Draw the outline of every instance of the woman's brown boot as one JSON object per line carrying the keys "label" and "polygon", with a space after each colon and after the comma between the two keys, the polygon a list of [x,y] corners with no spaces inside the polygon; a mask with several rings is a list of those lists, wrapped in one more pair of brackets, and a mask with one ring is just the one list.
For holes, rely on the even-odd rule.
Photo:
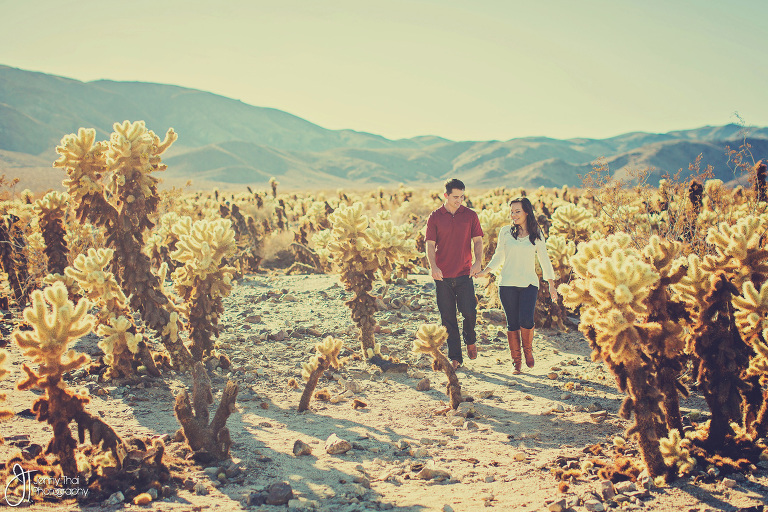
{"label": "woman's brown boot", "polygon": [[521,328],[522,347],[523,351],[525,357],[526,365],[530,368],[534,366],[534,359],[532,349],[532,345],[534,334],[534,329],[529,329]]}
{"label": "woman's brown boot", "polygon": [[511,355],[514,362],[514,374],[520,374],[521,372],[522,361],[521,358],[521,349],[520,331],[507,331],[508,342],[510,350]]}

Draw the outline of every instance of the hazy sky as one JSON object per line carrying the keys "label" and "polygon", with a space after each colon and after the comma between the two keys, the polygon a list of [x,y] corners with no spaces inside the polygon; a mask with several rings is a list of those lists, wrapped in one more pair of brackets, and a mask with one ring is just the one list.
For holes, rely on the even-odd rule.
{"label": "hazy sky", "polygon": [[734,122],[736,111],[750,125],[768,126],[768,69],[766,65],[768,4],[765,0],[303,0],[230,0],[223,3],[197,0],[65,1],[41,0],[0,0],[0,64],[88,81],[98,79],[167,83],[214,92],[251,104],[284,110],[327,128],[348,128],[396,138],[433,134],[456,140],[484,140],[543,135],[559,138],[612,136],[631,131],[661,132]]}

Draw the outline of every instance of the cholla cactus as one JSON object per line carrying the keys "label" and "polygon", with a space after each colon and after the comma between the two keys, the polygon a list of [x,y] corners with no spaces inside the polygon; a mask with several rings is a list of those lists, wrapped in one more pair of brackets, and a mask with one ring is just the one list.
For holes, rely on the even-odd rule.
{"label": "cholla cactus", "polygon": [[415,353],[427,354],[433,356],[433,370],[438,371],[443,370],[448,378],[447,391],[451,401],[451,407],[456,410],[462,401],[461,392],[461,388],[453,366],[447,358],[441,351],[441,347],[445,342],[447,338],[447,331],[444,326],[435,324],[423,324],[417,332],[417,339],[414,340],[413,349]]}
{"label": "cholla cactus", "polygon": [[143,248],[143,252],[149,257],[152,264],[158,269],[162,263],[166,263],[171,271],[175,270],[176,266],[176,262],[170,257],[171,252],[175,251],[178,240],[178,235],[172,231],[172,226],[178,222],[181,217],[178,213],[171,211],[161,216],[155,230],[148,237]]}
{"label": "cholla cactus", "polygon": [[26,300],[26,289],[22,280],[17,272],[17,265],[12,242],[10,235],[10,225],[14,222],[12,216],[5,216],[0,218],[0,270],[4,271],[7,276],[7,280],[9,284],[15,300],[20,304],[24,304]]}
{"label": "cholla cactus", "polygon": [[697,462],[690,454],[689,449],[692,443],[688,439],[682,437],[677,429],[672,429],[667,437],[660,439],[660,448],[666,464],[672,468],[676,468],[679,474],[686,474],[691,472]]}
{"label": "cholla cactus", "polygon": [[[579,328],[588,338],[593,349],[593,359],[603,359],[616,376],[620,389],[628,394],[621,408],[622,415],[628,417],[634,411],[635,423],[626,434],[637,434],[643,457],[651,475],[658,476],[666,473],[666,467],[660,454],[657,433],[665,431],[664,414],[659,404],[665,400],[659,389],[660,375],[657,361],[677,358],[678,353],[665,354],[664,338],[673,328],[674,320],[661,317],[651,304],[650,297],[656,297],[669,301],[662,293],[660,267],[668,274],[670,266],[669,256],[675,249],[660,245],[657,238],[645,256],[631,246],[631,240],[627,234],[617,234],[604,239],[580,244],[578,252],[571,260],[576,278],[571,284],[560,285],[559,290],[567,307],[582,306],[582,316]],[[681,272],[676,272],[673,279],[679,279]]]}
{"label": "cholla cactus", "polygon": [[77,135],[72,134],[64,137],[57,151],[61,156],[53,165],[64,168],[70,177],[63,182],[76,205],[75,211],[79,220],[88,221],[107,230],[107,245],[115,250],[113,258],[115,277],[129,298],[131,307],[141,312],[143,320],[159,334],[175,366],[182,369],[190,369],[192,361],[191,355],[178,337],[167,334],[177,332],[180,327],[168,325],[177,321],[166,308],[169,300],[163,293],[157,276],[152,273],[149,258],[142,252],[144,231],[154,226],[148,216],[156,211],[160,199],[157,193],[157,179],[151,173],[166,169],[159,156],[178,138],[171,128],[162,142],[151,130],[147,130],[143,121],[114,123],[114,131],[109,142],[95,142],[95,130],[80,129]]}
{"label": "cholla cactus", "polygon": [[190,448],[194,451],[193,458],[202,463],[207,463],[214,459],[223,460],[229,458],[229,451],[232,443],[230,434],[226,424],[227,419],[235,409],[235,404],[239,386],[234,381],[228,381],[213,419],[209,422],[209,413],[208,408],[213,402],[213,395],[211,389],[211,383],[205,368],[201,362],[196,362],[193,368],[193,399],[191,403],[187,390],[183,390],[176,397],[174,410],[177,418],[182,427],[182,432]]}
{"label": "cholla cactus", "polygon": [[[740,218],[732,227],[722,222],[717,228],[710,228],[706,240],[715,248],[716,254],[704,256],[703,260],[689,255],[689,269],[685,279],[673,287],[690,309],[693,323],[687,349],[698,357],[698,373],[702,391],[713,414],[706,443],[711,448],[721,448],[727,435],[733,435],[732,423],[742,424],[748,433],[766,429],[766,412],[761,413],[761,421],[755,422],[757,412],[765,410],[768,397],[761,390],[760,376],[754,372],[743,378],[752,364],[761,366],[760,360],[752,357],[760,342],[750,345],[748,341],[755,338],[756,323],[750,321],[750,306],[760,309],[754,285],[765,281],[768,276],[768,251],[763,246],[762,237],[768,227],[768,215]],[[740,289],[747,295],[743,300],[737,299]],[[744,335],[740,334],[737,323],[746,329]],[[742,308],[735,313],[734,306]]]}
{"label": "cholla cactus", "polygon": [[[28,377],[19,384],[20,390],[35,386],[39,386],[52,379],[60,379],[63,374],[81,366],[90,360],[86,354],[77,354],[72,350],[68,350],[68,345],[92,330],[94,323],[94,317],[86,312],[91,303],[85,299],[79,300],[76,307],[69,301],[66,287],[61,282],[48,287],[44,291],[36,290],[32,295],[32,305],[24,310],[24,319],[33,327],[32,331],[14,331],[12,337],[22,350],[22,354],[39,364],[38,372],[34,372],[25,364],[23,368]],[[66,361],[61,360],[66,354]]]}
{"label": "cholla cactus", "polygon": [[173,226],[173,230],[179,237],[176,250],[170,254],[172,258],[183,265],[174,271],[172,277],[176,290],[189,306],[186,312],[190,325],[191,351],[194,358],[199,361],[205,356],[211,354],[214,348],[212,336],[218,336],[218,321],[223,309],[222,299],[230,294],[232,286],[231,280],[236,268],[225,265],[225,260],[236,252],[235,234],[228,219],[221,219],[213,221],[204,220],[193,223],[187,216]]}
{"label": "cholla cactus", "polygon": [[549,234],[550,239],[554,236],[561,236],[570,241],[574,242],[589,241],[597,230],[598,221],[592,213],[585,208],[571,203],[559,205],[552,214],[552,226],[550,227]]}
{"label": "cholla cactus", "polygon": [[62,274],[67,264],[67,254],[66,231],[63,224],[63,219],[69,199],[66,194],[53,191],[47,194],[41,199],[35,202],[35,210],[39,215],[38,221],[45,243],[45,253],[48,259],[48,272]]}
{"label": "cholla cactus", "polygon": [[312,241],[315,252],[323,269],[329,270],[333,265],[333,252],[328,248],[328,244],[332,241],[332,236],[330,228],[316,232],[313,236]]}
{"label": "cholla cactus", "polygon": [[[478,214],[479,220],[483,233],[484,260],[489,262],[495,252],[500,230],[505,226],[509,224],[510,220],[508,209],[504,209],[506,205],[500,205],[498,209],[491,209],[481,210]],[[487,307],[492,308],[501,306],[498,288],[496,284],[496,273],[489,273],[484,295],[488,298]]]}
{"label": "cholla cactus", "polygon": [[[106,377],[117,376],[126,376],[134,374],[132,363],[134,357],[144,363],[151,374],[159,375],[142,335],[138,333],[129,308],[127,299],[111,272],[105,270],[112,260],[114,251],[110,249],[89,249],[88,255],[78,255],[72,266],[65,269],[65,275],[76,282],[83,296],[90,300],[100,308],[97,317],[97,334],[103,337],[98,346],[105,352],[104,361],[111,367]],[[143,357],[139,358],[140,348]]]}
{"label": "cholla cactus", "polygon": [[84,365],[89,361],[89,357],[69,349],[69,345],[92,330],[94,319],[87,311],[90,304],[87,299],[80,299],[76,306],[69,300],[66,287],[60,282],[41,290],[33,291],[31,298],[32,305],[24,310],[23,317],[32,327],[31,331],[13,331],[12,340],[21,348],[23,355],[38,365],[37,372],[24,363],[22,369],[27,376],[17,384],[17,389],[24,390],[36,387],[45,391],[45,395],[34,402],[32,410],[37,416],[38,421],[47,421],[52,428],[54,435],[45,452],[57,455],[64,475],[78,475],[78,467],[74,450],[78,444],[73,438],[68,423],[76,421],[82,442],[85,430],[89,432],[91,443],[97,445],[102,442],[105,449],[110,449],[113,455],[121,461],[125,454],[124,444],[111,427],[98,418],[85,411],[84,406],[90,401],[87,396],[74,393],[67,389],[62,380],[63,374]]}
{"label": "cholla cactus", "polygon": [[306,382],[305,388],[301,397],[297,411],[302,412],[307,410],[312,397],[312,395],[320,377],[327,369],[332,368],[339,369],[342,363],[338,358],[340,352],[343,347],[343,340],[327,336],[323,342],[315,345],[316,354],[311,358],[309,362],[302,365],[302,376]]}
{"label": "cholla cactus", "polygon": [[406,225],[396,226],[390,218],[390,211],[382,211],[377,214],[369,228],[370,248],[378,263],[378,270],[384,282],[390,284],[394,270],[397,265],[404,265],[408,266],[408,262],[412,259],[424,256],[416,250],[416,241],[408,236],[409,229]]}
{"label": "cholla cactus", "polygon": [[374,297],[370,295],[374,279],[374,273],[378,267],[377,256],[372,252],[368,217],[362,213],[363,204],[359,202],[350,207],[341,206],[328,217],[333,224],[332,239],[328,246],[341,270],[341,279],[347,289],[354,293],[354,297],[345,303],[352,309],[352,319],[359,326],[362,352],[367,357],[369,349],[373,351],[375,346],[374,335],[376,306]]}

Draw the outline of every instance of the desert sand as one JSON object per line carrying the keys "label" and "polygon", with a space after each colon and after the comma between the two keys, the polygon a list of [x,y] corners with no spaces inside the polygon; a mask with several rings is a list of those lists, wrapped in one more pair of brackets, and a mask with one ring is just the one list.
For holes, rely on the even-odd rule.
{"label": "desert sand", "polygon": [[[535,338],[535,367],[513,376],[501,311],[480,310],[478,330],[479,358],[466,361],[458,373],[463,395],[474,399],[452,412],[445,392],[446,374],[432,370],[430,358],[412,353],[416,329],[424,323],[440,322],[434,299],[434,284],[428,275],[414,275],[389,287],[377,316],[381,331],[375,337],[387,353],[410,365],[406,373],[382,373],[380,369],[353,355],[361,351],[345,300],[349,296],[334,275],[288,275],[272,270],[240,279],[225,303],[218,346],[232,361],[226,370],[209,363],[216,404],[228,379],[240,383],[236,409],[227,422],[233,441],[231,460],[205,467],[191,464],[187,469],[188,485],[141,506],[113,498],[112,504],[84,505],[73,502],[32,505],[26,509],[91,510],[151,510],[164,511],[229,510],[407,511],[554,510],[564,506],[575,510],[632,509],[668,511],[763,510],[768,494],[768,468],[746,475],[707,475],[705,467],[665,487],[617,485],[609,491],[598,476],[588,471],[561,493],[550,469],[597,459],[608,461],[614,439],[631,423],[616,416],[623,397],[602,363],[591,361],[588,344],[579,332],[538,331]],[[164,438],[169,453],[183,457],[190,452],[174,437],[179,425],[173,414],[174,395],[191,386],[191,376],[165,370],[161,378],[142,377],[139,382],[101,381],[79,369],[66,380],[69,387],[87,387],[92,397],[89,410],[102,416],[121,435],[137,434]],[[327,372],[316,389],[328,389],[331,401],[312,400],[309,412],[295,412],[303,386],[300,367],[314,352],[314,345],[329,335],[343,339],[348,360],[341,369]],[[46,444],[51,437],[50,427],[19,413],[1,427],[7,443],[0,447],[0,461],[29,443]],[[29,408],[37,393],[13,390],[23,359],[17,347],[9,343],[11,378],[0,382],[0,390],[9,393],[7,404],[17,413]],[[702,398],[694,393],[681,403],[684,412],[709,413]],[[350,443],[348,452],[331,455],[325,450],[326,440],[333,435]],[[98,359],[97,338],[89,334],[73,347]],[[282,487],[290,501],[281,505],[262,504],[271,492],[274,500]],[[311,448],[309,455],[293,455],[297,440]],[[605,455],[586,453],[585,448],[599,443]],[[15,321],[7,315],[3,327],[4,340]],[[292,389],[288,380],[297,379],[300,388]],[[353,409],[355,398],[365,406]]]}

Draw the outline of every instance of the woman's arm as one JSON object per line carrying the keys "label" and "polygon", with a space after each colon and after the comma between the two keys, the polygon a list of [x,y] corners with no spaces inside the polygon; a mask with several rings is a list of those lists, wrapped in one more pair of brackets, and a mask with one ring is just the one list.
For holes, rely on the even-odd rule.
{"label": "woman's arm", "polygon": [[550,294],[553,301],[557,301],[557,294],[555,282],[555,273],[546,249],[546,242],[542,239],[537,240],[535,245],[537,257],[542,270],[543,278],[548,281]]}

